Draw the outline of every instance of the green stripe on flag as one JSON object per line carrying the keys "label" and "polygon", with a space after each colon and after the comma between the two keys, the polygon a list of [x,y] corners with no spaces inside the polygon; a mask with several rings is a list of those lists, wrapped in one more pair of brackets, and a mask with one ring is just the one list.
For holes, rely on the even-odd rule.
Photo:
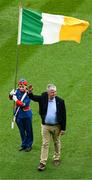
{"label": "green stripe on flag", "polygon": [[42,38],[41,34],[43,23],[41,21],[42,17],[42,14],[35,11],[24,9],[23,8],[22,15],[22,20],[21,35],[21,44],[43,44],[43,36]]}

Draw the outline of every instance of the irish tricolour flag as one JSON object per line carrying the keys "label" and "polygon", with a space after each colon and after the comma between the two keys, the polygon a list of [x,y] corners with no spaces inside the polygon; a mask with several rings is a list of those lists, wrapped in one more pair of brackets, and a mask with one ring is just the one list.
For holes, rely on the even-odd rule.
{"label": "irish tricolour flag", "polygon": [[75,41],[79,43],[80,42],[82,33],[88,28],[89,24],[89,22],[75,18],[61,15],[57,15],[45,13],[40,13],[32,10],[21,8],[20,7],[19,18],[18,37],[18,45],[23,44],[52,44],[61,41]]}

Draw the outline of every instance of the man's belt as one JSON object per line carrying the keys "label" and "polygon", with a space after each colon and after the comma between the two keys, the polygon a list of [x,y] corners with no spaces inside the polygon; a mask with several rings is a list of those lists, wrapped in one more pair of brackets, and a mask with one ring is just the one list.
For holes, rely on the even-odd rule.
{"label": "man's belt", "polygon": [[55,126],[60,124],[57,123],[55,124],[46,124],[44,125],[51,126]]}
{"label": "man's belt", "polygon": [[27,106],[23,108],[23,111],[27,111],[30,110],[30,106]]}

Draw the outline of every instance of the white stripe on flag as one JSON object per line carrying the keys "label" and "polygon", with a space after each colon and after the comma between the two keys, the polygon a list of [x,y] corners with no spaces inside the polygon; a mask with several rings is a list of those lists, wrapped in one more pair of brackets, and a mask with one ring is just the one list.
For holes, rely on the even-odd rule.
{"label": "white stripe on flag", "polygon": [[20,45],[21,43],[21,34],[22,22],[22,8],[19,8],[19,18],[18,31],[18,37],[17,44]]}
{"label": "white stripe on flag", "polygon": [[41,35],[43,36],[43,44],[51,44],[59,41],[59,35],[61,27],[64,23],[64,16],[60,15],[56,15],[44,13],[42,13],[42,20],[40,20],[44,23],[43,24]]}

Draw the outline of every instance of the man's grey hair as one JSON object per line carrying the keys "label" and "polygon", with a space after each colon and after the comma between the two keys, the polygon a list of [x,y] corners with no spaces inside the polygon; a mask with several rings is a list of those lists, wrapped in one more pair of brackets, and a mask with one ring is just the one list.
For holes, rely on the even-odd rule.
{"label": "man's grey hair", "polygon": [[57,90],[55,85],[53,84],[48,84],[47,87],[47,92],[51,90],[57,91],[55,90]]}

